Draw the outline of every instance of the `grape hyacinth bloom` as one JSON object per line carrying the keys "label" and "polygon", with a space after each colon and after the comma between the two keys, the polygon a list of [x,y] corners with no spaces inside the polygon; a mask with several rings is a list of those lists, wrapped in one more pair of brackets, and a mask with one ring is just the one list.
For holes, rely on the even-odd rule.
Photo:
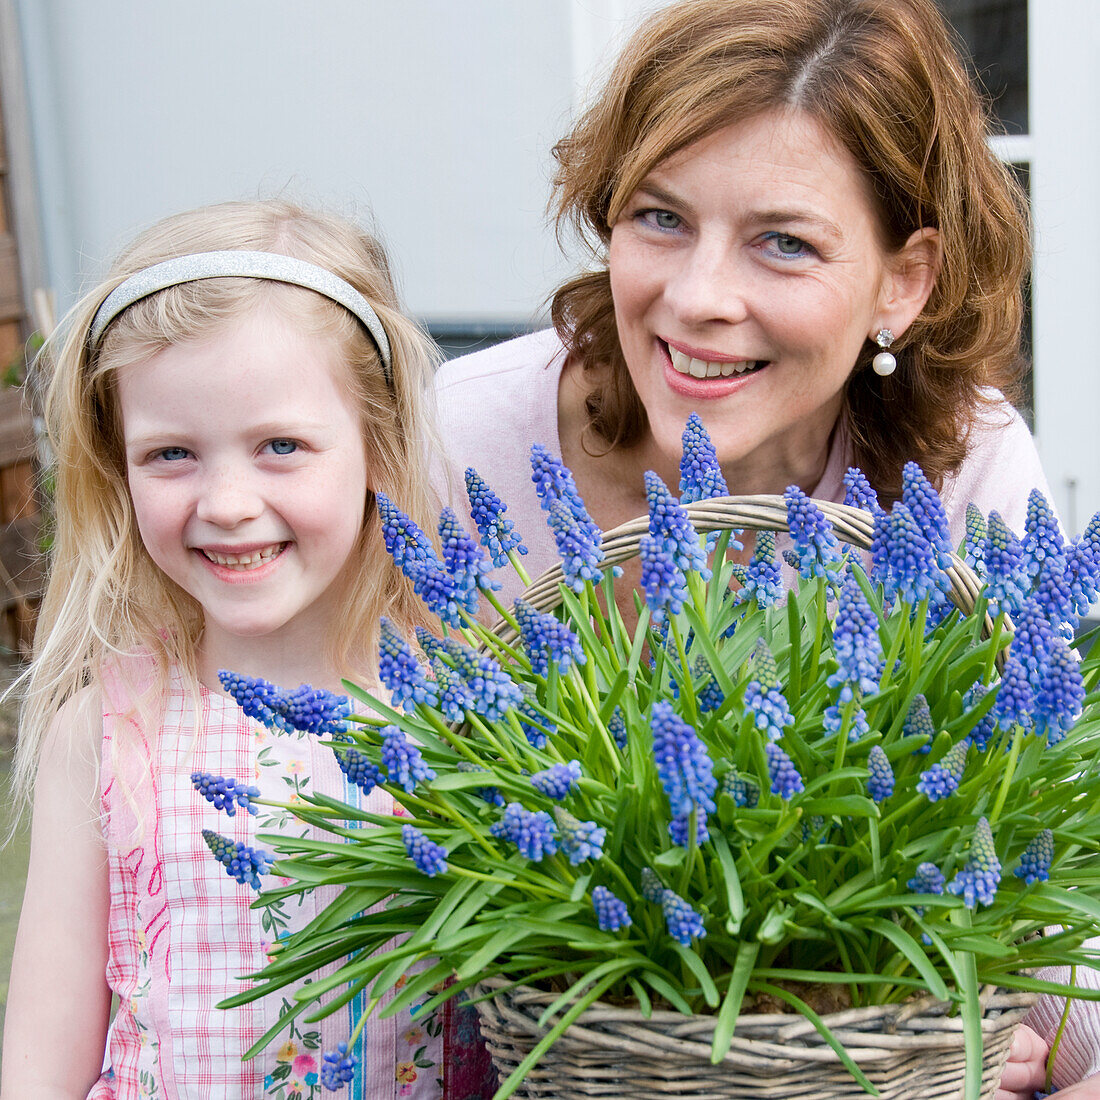
{"label": "grape hyacinth bloom", "polygon": [[1072,610],[1078,616],[1086,614],[1092,605],[1100,595],[1100,569],[1098,563],[1091,550],[1083,540],[1079,538],[1074,540],[1066,552],[1066,568],[1064,576],[1069,590]]}
{"label": "grape hyacinth bloom", "polygon": [[680,718],[667,701],[660,700],[653,705],[651,720],[653,739],[653,750],[658,774],[669,801],[673,817],[690,815],[694,808],[700,821],[717,809],[713,797],[718,786],[713,774],[713,765],[705,746],[694,729]]}
{"label": "grape hyacinth bloom", "polygon": [[1013,873],[1028,885],[1038,882],[1048,881],[1054,853],[1054,843],[1052,830],[1046,827],[1031,841],[1020,858],[1020,862]]}
{"label": "grape hyacinth bloom", "polygon": [[752,777],[741,775],[736,768],[731,767],[723,776],[721,784],[721,792],[730,796],[738,807],[754,808],[759,804],[760,789],[758,784]]}
{"label": "grape hyacinth bloom", "polygon": [[752,714],[756,728],[764,732],[771,742],[780,738],[785,728],[793,724],[794,719],[779,683],[776,662],[765,641],[761,637],[757,642],[753,658],[753,677],[745,687],[744,702],[746,711]]}
{"label": "grape hyacinth bloom", "polygon": [[622,714],[621,708],[617,706],[608,721],[607,728],[618,748],[624,751],[627,745],[627,731],[625,721]]}
{"label": "grape hyacinth bloom", "polygon": [[656,626],[665,623],[667,613],[678,614],[689,596],[686,586],[686,578],[673,559],[666,547],[652,534],[647,533],[640,538],[638,555],[641,567],[640,585],[645,595],[652,621]]}
{"label": "grape hyacinth bloom", "polygon": [[685,510],[654,471],[649,470],[644,473],[649,519],[649,532],[665,549],[681,572],[697,571],[704,580],[710,580],[711,572],[707,565],[706,552]]}
{"label": "grape hyacinth bloom", "polygon": [[898,500],[890,513],[876,520],[872,551],[873,571],[876,579],[882,582],[888,595],[895,595],[914,607],[927,597],[931,603],[936,592],[946,592],[950,586],[948,579],[938,565],[936,552],[906,505]]}
{"label": "grape hyacinth bloom", "polygon": [[983,816],[979,820],[972,836],[967,864],[947,886],[948,893],[962,897],[968,909],[976,909],[979,904],[992,906],[1001,877],[1001,865],[997,857],[991,830],[987,819]]}
{"label": "grape hyacinth bloom", "polygon": [[689,847],[691,843],[690,835],[690,823],[695,820],[695,846],[701,846],[711,838],[705,815],[697,811],[693,814],[677,815],[670,820],[668,830],[673,843],[680,847]]}
{"label": "grape hyacinth bloom", "polygon": [[509,552],[514,551],[521,555],[526,555],[528,550],[515,530],[514,524],[502,515],[508,508],[489,487],[472,466],[465,470],[465,484],[470,507],[470,514],[479,532],[481,543],[486,549],[495,567],[501,567],[507,562]]}
{"label": "grape hyacinth bloom", "polygon": [[626,904],[611,891],[602,885],[592,888],[592,901],[599,927],[602,931],[617,931],[622,928],[628,927],[633,923]]}
{"label": "grape hyacinth bloom", "polygon": [[557,829],[553,820],[545,811],[529,811],[517,802],[509,802],[502,817],[490,827],[490,835],[513,842],[526,859],[536,862],[555,853],[559,847]]}
{"label": "grape hyacinth bloom", "polygon": [[493,567],[477,542],[462,526],[451,507],[443,507],[438,527],[444,566],[456,585],[456,600],[473,616],[477,611],[479,590],[497,590],[501,586],[487,576]]}
{"label": "grape hyacinth bloom", "polygon": [[725,700],[725,696],[711,672],[704,658],[700,657],[696,661],[694,667],[694,676],[698,678],[708,677],[704,685],[696,690],[696,702],[701,715],[718,709]]}
{"label": "grape hyacinth bloom", "polygon": [[376,497],[385,547],[397,566],[408,576],[412,563],[438,559],[428,537],[411,518],[401,511],[384,492],[378,491]]}
{"label": "grape hyacinth bloom", "polygon": [[773,742],[767,742],[765,748],[772,793],[787,801],[795,794],[804,790],[804,783],[792,760],[780,746]]}
{"label": "grape hyacinth bloom", "polygon": [[689,416],[682,437],[682,455],[680,463],[680,484],[681,503],[688,504],[716,497],[729,496],[728,488],[721,470],[713,444],[698,414],[693,411]]}
{"label": "grape hyacinth bloom", "polygon": [[529,695],[525,694],[519,706],[515,708],[520,722],[521,729],[530,745],[539,750],[545,748],[548,732],[552,733],[557,729],[553,721],[532,706],[533,693]]}
{"label": "grape hyacinth bloom", "polygon": [[572,790],[581,776],[581,763],[575,759],[566,763],[556,764],[531,776],[530,781],[537,791],[548,797],[559,801],[565,798]]}
{"label": "grape hyacinth bloom", "polygon": [[397,726],[384,726],[380,731],[382,739],[380,754],[381,763],[386,768],[387,780],[392,785],[399,786],[408,793],[413,793],[418,782],[429,781],[435,778],[436,774],[424,761],[418,747],[407,741],[404,734]]}
{"label": "grape hyacinth bloom", "polygon": [[956,792],[964,772],[970,745],[969,739],[963,739],[951,748],[941,761],[934,763],[930,769],[922,772],[919,780],[916,785],[916,790],[926,795],[929,801],[935,802],[948,797]]}
{"label": "grape hyacinth bloom", "polygon": [[347,743],[347,747],[334,745],[333,750],[339,767],[346,778],[366,795],[370,795],[376,786],[383,781],[381,771],[363,752],[350,744],[351,738],[347,735],[334,735],[334,742]]}
{"label": "grape hyacinth bloom", "polygon": [[[968,737],[977,750],[984,751],[989,741],[996,731],[997,727],[992,714],[987,712],[971,730]],[[978,680],[968,691],[963,699],[964,708],[969,711],[977,707],[989,692],[990,688]]]}
{"label": "grape hyacinth bloom", "polygon": [[[921,894],[943,895],[946,881],[945,876],[935,864],[930,862],[922,862],[917,867],[915,876],[907,881],[907,888],[914,893]],[[924,906],[917,905],[913,907],[917,916],[923,916],[925,910]],[[931,942],[926,934],[923,938],[927,944]]]}
{"label": "grape hyacinth bloom", "polygon": [[796,485],[791,485],[783,492],[787,510],[787,518],[799,575],[804,579],[830,576],[827,566],[840,560],[841,555],[838,541],[827,519],[815,503]]}
{"label": "grape hyacinth bloom", "polygon": [[[853,742],[858,741],[870,732],[867,716],[862,706],[858,706],[851,712],[848,730],[848,739]],[[823,728],[833,734],[839,733],[844,725],[844,711],[840,705],[830,705],[824,711],[822,721]],[[849,686],[845,685],[842,691],[841,698],[846,703],[851,701],[854,697]],[[844,699],[845,694],[848,698]]]}
{"label": "grape hyacinth bloom", "polygon": [[987,526],[985,518],[981,510],[972,502],[968,502],[966,509],[965,518],[964,559],[974,570],[979,577],[985,577],[984,546],[987,535]]}
{"label": "grape hyacinth bloom", "polygon": [[431,659],[438,696],[438,707],[449,722],[460,723],[465,719],[465,709],[473,707],[473,700],[460,673],[444,662],[438,655]]}
{"label": "grape hyacinth bloom", "polygon": [[[481,799],[489,804],[503,807],[505,803],[504,797],[496,787],[491,786],[474,789],[474,794]],[[458,772],[490,774],[487,769],[467,761],[460,761],[455,765]]]}
{"label": "grape hyacinth bloom", "polygon": [[1027,575],[1034,580],[1045,568],[1061,574],[1065,566],[1065,548],[1060,526],[1046,498],[1038,488],[1029,493],[1024,533],[1021,544],[1025,558]]}
{"label": "grape hyacinth bloom", "polygon": [[736,597],[737,604],[755,599],[759,607],[768,607],[776,605],[782,598],[784,593],[781,576],[781,570],[775,555],[776,543],[775,531],[757,531],[754,549],[748,567],[744,569],[741,585]]}
{"label": "grape hyacinth bloom", "polygon": [[1035,587],[1028,601],[1033,604],[1044,620],[1044,626],[1048,626],[1052,635],[1057,635],[1070,642],[1076,633],[1077,619],[1073,606],[1074,601],[1069,579],[1066,575],[1064,564],[1059,565],[1049,562],[1042,567],[1036,579]]}
{"label": "grape hyacinth bloom", "polygon": [[660,901],[664,888],[663,884],[655,872],[649,866],[641,869],[639,886],[643,899],[656,903]]}
{"label": "grape hyacinth bloom", "polygon": [[[878,621],[854,574],[849,572],[840,590],[837,613],[833,625],[833,649],[839,668],[826,680],[829,686],[835,688],[847,686],[864,694],[877,692],[883,668],[882,647],[878,632]],[[842,696],[841,702],[849,701]]]}
{"label": "grape hyacinth bloom", "polygon": [[843,503],[870,512],[873,517],[883,512],[877,494],[870,484],[862,470],[857,467],[849,467],[844,475],[843,482],[846,491]]}
{"label": "grape hyacinth bloom", "polygon": [[665,889],[661,892],[660,901],[668,932],[672,937],[684,946],[689,946],[693,938],[705,938],[706,932],[701,914],[696,911],[680,896],[670,889]]}
{"label": "grape hyacinth bloom", "polygon": [[457,670],[462,677],[468,701],[466,707],[492,721],[503,719],[508,709],[520,707],[524,700],[521,689],[494,659],[485,654],[479,654],[462,646],[461,660],[465,663]]}
{"label": "grape hyacinth bloom", "polygon": [[564,675],[573,663],[584,664],[586,657],[578,638],[570,628],[551,614],[539,611],[523,599],[516,599],[514,606],[516,620],[520,629],[520,638],[529,658],[533,673],[543,676],[548,674],[550,661],[554,661],[560,674]]}
{"label": "grape hyacinth bloom", "polygon": [[948,522],[940,497],[926,477],[918,463],[910,461],[903,468],[902,500],[924,537],[935,551],[937,563],[942,570],[950,566],[953,549]]}
{"label": "grape hyacinth bloom", "polygon": [[248,846],[240,842],[236,842],[209,829],[202,829],[202,836],[208,847],[218,862],[224,865],[227,874],[242,885],[248,885],[258,892],[261,888],[260,876],[268,873],[273,863],[273,857],[264,850]]}
{"label": "grape hyacinth bloom", "polygon": [[261,678],[244,676],[223,669],[218,671],[218,678],[226,692],[238,703],[244,713],[269,728],[290,732],[297,731],[322,735],[343,732],[347,729],[346,718],[351,711],[348,698],[304,683],[294,689],[281,688]]}
{"label": "grape hyacinth bloom", "polygon": [[983,556],[985,567],[985,594],[992,614],[1004,612],[1014,615],[1021,610],[1030,586],[1026,560],[1020,543],[996,510],[989,513]]}
{"label": "grape hyacinth bloom", "polygon": [[936,732],[927,700],[924,695],[917,693],[912,699],[903,724],[903,735],[907,737],[914,736],[925,737],[925,742],[913,751],[922,754],[929,752]]}
{"label": "grape hyacinth bloom", "polygon": [[895,776],[885,752],[879,744],[871,747],[868,758],[868,768],[869,774],[866,785],[868,794],[876,803],[881,802],[892,795],[895,787]]}
{"label": "grape hyacinth bloom", "polygon": [[559,806],[554,806],[553,816],[556,823],[561,851],[565,854],[571,865],[575,866],[588,859],[598,859],[602,856],[607,830],[592,821],[581,821]]}
{"label": "grape hyacinth bloom", "polygon": [[1031,727],[1034,702],[1033,694],[1027,670],[1020,658],[1010,652],[1005,664],[998,687],[997,695],[990,713],[997,727],[1002,730],[1010,730],[1017,724],[1026,730]]}
{"label": "grape hyacinth bloom", "polygon": [[422,832],[409,823],[402,826],[402,837],[408,856],[419,870],[428,877],[433,877],[437,874],[446,872],[448,868],[446,858],[447,852],[444,847],[432,841]]}
{"label": "grape hyacinth bloom", "polygon": [[191,780],[194,787],[207,801],[211,802],[216,810],[224,810],[228,816],[235,816],[238,805],[242,809],[254,816],[258,814],[258,808],[252,804],[252,800],[260,797],[261,793],[258,787],[250,785],[243,785],[237,779],[214,776],[211,772],[191,772]]}
{"label": "grape hyacinth bloom", "polygon": [[550,502],[548,522],[555,539],[557,550],[562,562],[562,570],[566,583],[577,592],[583,591],[585,581],[599,582],[601,575],[601,564],[604,559],[599,532],[590,522],[587,526],[576,518],[562,501],[556,499]]}
{"label": "grape hyacinth bloom", "polygon": [[571,471],[559,460],[555,459],[543,445],[536,443],[530,449],[530,459],[532,470],[532,480],[535,485],[541,508],[545,511],[551,511],[554,501],[560,501],[580,527],[586,530],[589,540],[594,541],[598,548],[600,537],[600,529],[591,518],[578,491]]}
{"label": "grape hyacinth bloom", "polygon": [[391,705],[401,707],[407,712],[413,712],[417,705],[436,706],[438,699],[435,687],[425,674],[411,647],[404,640],[388,618],[382,616],[380,620],[379,677],[383,685],[389,690]]}
{"label": "grape hyacinth bloom", "polygon": [[334,1051],[324,1052],[320,1076],[323,1087],[329,1091],[338,1091],[353,1081],[355,1067],[359,1064],[357,1056],[348,1052],[348,1044],[340,1041]]}
{"label": "grape hyacinth bloom", "polygon": [[1079,663],[1068,646],[1063,643],[1056,646],[1049,655],[1042,684],[1034,694],[1033,721],[1035,734],[1046,737],[1049,746],[1062,741],[1081,713],[1085,696],[1085,689]]}

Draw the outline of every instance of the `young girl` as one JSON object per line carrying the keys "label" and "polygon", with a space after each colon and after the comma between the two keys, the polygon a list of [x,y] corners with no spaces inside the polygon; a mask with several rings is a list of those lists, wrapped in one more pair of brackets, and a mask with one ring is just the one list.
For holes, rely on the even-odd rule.
{"label": "young girl", "polygon": [[[44,356],[45,411],[56,458],[56,536],[21,731],[16,783],[34,802],[30,868],[10,984],[3,1057],[3,1100],[31,1097],[313,1097],[350,1075],[355,1097],[436,1097],[446,1094],[481,1095],[468,1076],[483,1064],[457,1043],[457,1018],[372,1020],[356,1047],[342,1050],[358,1000],[317,1025],[299,1017],[250,1063],[241,1058],[289,1004],[280,994],[232,1011],[214,1008],[266,962],[272,943],[311,919],[331,895],[252,909],[253,893],[230,878],[202,839],[204,828],[252,846],[256,831],[307,829],[269,804],[227,818],[196,791],[192,773],[229,777],[283,803],[313,789],[355,800],[332,753],[311,736],[274,733],[247,719],[219,685],[220,668],[293,687],[303,681],[338,691],[343,675],[373,681],[379,615],[409,629],[419,621],[418,601],[384,551],[374,493],[381,489],[425,520],[430,510],[422,407],[433,359],[430,344],[398,308],[384,253],[376,241],[348,223],[277,201],[224,204],[171,218],[144,234],[122,255],[107,281],[74,309],[66,337]],[[376,789],[368,808],[392,813],[393,801]]]}

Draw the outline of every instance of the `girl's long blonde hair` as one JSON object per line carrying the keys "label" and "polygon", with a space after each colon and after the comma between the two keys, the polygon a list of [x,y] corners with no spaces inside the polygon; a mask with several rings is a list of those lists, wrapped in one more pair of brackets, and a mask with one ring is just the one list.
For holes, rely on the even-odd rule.
{"label": "girl's long blonde hair", "polygon": [[[380,614],[407,631],[427,618],[410,584],[394,567],[383,546],[374,491],[384,491],[427,530],[436,505],[429,484],[429,461],[435,442],[427,407],[436,353],[431,341],[400,309],[385,252],[377,239],[348,221],[279,200],[228,202],[170,217],[142,234],[118,259],[105,280],[77,304],[37,360],[36,377],[55,463],[56,523],[49,580],[40,613],[22,713],[14,783],[21,802],[30,797],[41,739],[61,706],[81,688],[96,684],[111,657],[144,652],[152,656],[161,688],[173,663],[194,677],[196,644],[202,631],[201,607],[153,564],[139,537],[128,489],[115,382],[119,368],[144,361],[167,346],[209,335],[267,300],[315,335],[334,337],[343,349],[351,392],[359,405],[371,488],[364,506],[365,520],[347,585],[344,616],[333,624],[326,644],[333,667],[349,675],[365,675],[373,668]],[[311,290],[258,279],[217,278],[176,285],[133,304],[111,323],[98,348],[89,351],[88,334],[93,317],[105,297],[131,274],[160,261],[187,254],[230,249],[276,252],[314,263],[342,277],[368,299],[384,325],[392,350],[392,388],[386,384],[376,347],[351,313]]]}

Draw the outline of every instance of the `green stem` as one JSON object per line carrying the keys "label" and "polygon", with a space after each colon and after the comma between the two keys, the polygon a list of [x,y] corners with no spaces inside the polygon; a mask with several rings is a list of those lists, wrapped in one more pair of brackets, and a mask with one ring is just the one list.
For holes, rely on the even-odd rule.
{"label": "green stem", "polygon": [[523,585],[525,589],[531,586],[531,579],[522,565],[520,556],[514,549],[509,551],[507,555],[509,561]]}
{"label": "green stem", "polygon": [[[1067,1024],[1069,1015],[1074,999],[1066,996],[1064,1007],[1056,1033],[1047,1058],[1044,1092],[1050,1093],[1052,1089],[1052,1077],[1056,1058]],[[1070,986],[1076,986],[1076,966],[1070,966]]]}
{"label": "green stem", "polygon": [[1014,729],[1012,745],[1010,749],[1007,765],[1004,769],[1002,779],[995,802],[988,816],[988,821],[991,826],[995,823],[1004,807],[1018,761],[1023,735],[1022,729],[1017,724]]}

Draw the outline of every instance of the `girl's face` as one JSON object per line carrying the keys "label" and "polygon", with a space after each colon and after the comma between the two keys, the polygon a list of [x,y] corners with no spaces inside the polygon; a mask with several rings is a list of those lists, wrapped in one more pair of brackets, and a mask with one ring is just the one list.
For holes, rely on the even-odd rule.
{"label": "girl's face", "polygon": [[679,455],[681,433],[690,412],[698,411],[715,443],[721,463],[742,476],[737,491],[778,491],[823,453],[841,408],[843,388],[865,340],[889,321],[882,314],[891,269],[866,181],[856,163],[817,122],[805,114],[775,111],[720,129],[659,164],[645,179],[612,227],[609,264],[618,330],[629,373],[647,413],[654,441],[663,454]]}
{"label": "girl's face", "polygon": [[343,580],[363,525],[368,475],[358,411],[344,384],[344,367],[336,341],[304,334],[269,307],[260,306],[211,337],[177,344],[119,372],[118,385],[129,487],[141,538],[155,564],[203,607],[203,656],[231,668],[248,669],[248,647],[275,642],[305,647],[303,653],[315,655],[338,609]]}

